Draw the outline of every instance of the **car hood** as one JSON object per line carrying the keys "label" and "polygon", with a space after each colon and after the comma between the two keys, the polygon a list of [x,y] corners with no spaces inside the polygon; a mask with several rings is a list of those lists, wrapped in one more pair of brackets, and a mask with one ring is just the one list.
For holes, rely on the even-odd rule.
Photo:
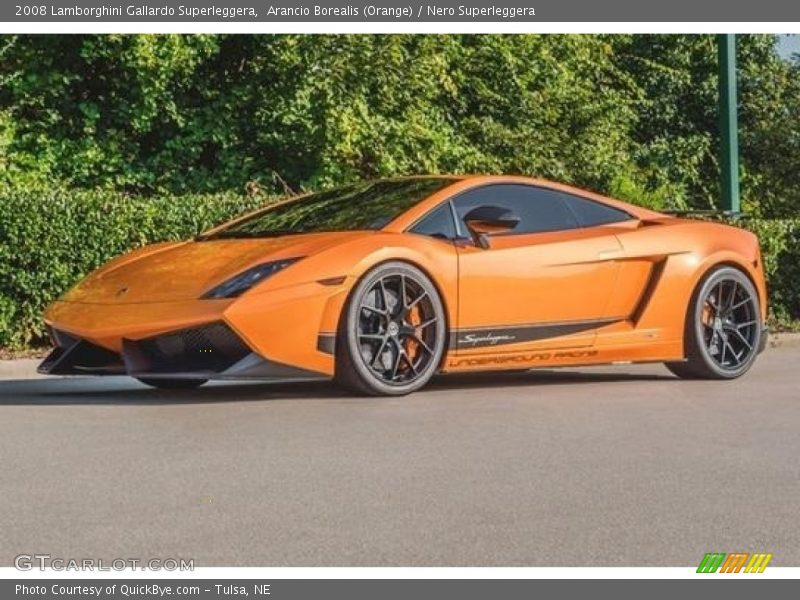
{"label": "car hood", "polygon": [[272,238],[220,239],[200,241],[160,243],[144,247],[109,262],[88,276],[65,295],[61,301],[99,304],[120,304],[166,302],[197,299],[210,289],[231,277],[255,265],[274,260],[312,255],[348,239],[374,233],[375,232],[334,232],[290,235]]}

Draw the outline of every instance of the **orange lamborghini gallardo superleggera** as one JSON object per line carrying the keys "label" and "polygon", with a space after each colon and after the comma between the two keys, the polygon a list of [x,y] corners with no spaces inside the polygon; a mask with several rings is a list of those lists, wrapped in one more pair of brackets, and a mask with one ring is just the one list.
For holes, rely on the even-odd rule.
{"label": "orange lamborghini gallardo superleggera", "polygon": [[401,396],[420,388],[436,373],[653,361],[663,362],[679,377],[729,379],[745,374],[765,344],[766,290],[758,241],[752,233],[718,223],[679,219],[563,185],[518,176],[457,177],[435,176],[377,180],[286,200],[228,222],[189,241],[152,244],[115,259],[88,276],[48,309],[45,316],[55,347],[39,369],[48,374],[126,374],[157,387],[195,387],[210,379],[293,379],[330,377],[358,393]]}

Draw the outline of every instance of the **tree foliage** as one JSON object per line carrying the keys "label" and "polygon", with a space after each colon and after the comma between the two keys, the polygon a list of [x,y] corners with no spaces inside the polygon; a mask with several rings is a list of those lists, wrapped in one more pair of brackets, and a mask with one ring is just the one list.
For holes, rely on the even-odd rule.
{"label": "tree foliage", "polygon": [[82,191],[49,188],[24,190],[0,190],[0,348],[16,349],[43,344],[46,337],[41,316],[46,306],[84,276],[111,258],[134,248],[158,241],[187,239],[233,216],[269,202],[268,198],[236,194],[130,197],[118,192]]}
{"label": "tree foliage", "polygon": [[[142,194],[240,190],[250,181],[278,191],[276,174],[293,188],[317,188],[373,176],[441,172],[524,173],[582,185],[656,207],[714,207],[717,201],[716,55],[713,36],[669,35],[355,35],[327,36],[219,35],[10,36],[0,39],[0,175],[7,183],[56,182],[72,187],[113,189]],[[739,36],[744,199],[749,210],[762,214],[789,215],[798,201],[800,85],[796,66],[777,57],[774,36]]]}
{"label": "tree foliage", "polygon": [[[719,200],[716,52],[713,35],[404,35],[296,36],[250,35],[48,35],[44,36],[0,36],[0,347],[20,347],[42,341],[41,310],[79,277],[115,254],[150,241],[182,238],[266,199],[262,193],[320,188],[376,176],[427,173],[520,173],[572,183],[653,208],[715,208]],[[773,316],[780,320],[799,319],[797,266],[800,262],[800,64],[779,58],[773,36],[741,35],[738,41],[743,206],[755,219],[748,223],[761,237],[771,291]]]}

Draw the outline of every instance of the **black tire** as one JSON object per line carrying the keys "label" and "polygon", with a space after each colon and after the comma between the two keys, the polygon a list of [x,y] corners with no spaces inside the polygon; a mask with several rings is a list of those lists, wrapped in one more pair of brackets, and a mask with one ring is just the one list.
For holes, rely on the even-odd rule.
{"label": "black tire", "polygon": [[378,396],[398,396],[408,394],[423,387],[439,368],[446,343],[446,327],[444,309],[436,287],[422,271],[407,263],[394,261],[379,265],[364,275],[351,292],[344,310],[337,335],[335,377],[336,382],[358,394]]}
{"label": "black tire", "polygon": [[735,379],[747,372],[751,367],[758,353],[762,334],[761,310],[757,291],[747,276],[736,268],[721,266],[710,271],[698,285],[693,294],[687,312],[684,339],[686,360],[682,362],[669,362],[664,364],[673,374],[686,379]]}
{"label": "black tire", "polygon": [[172,379],[150,378],[137,378],[138,381],[148,386],[160,389],[170,389],[174,390],[185,389],[193,389],[201,386],[209,380],[203,379]]}

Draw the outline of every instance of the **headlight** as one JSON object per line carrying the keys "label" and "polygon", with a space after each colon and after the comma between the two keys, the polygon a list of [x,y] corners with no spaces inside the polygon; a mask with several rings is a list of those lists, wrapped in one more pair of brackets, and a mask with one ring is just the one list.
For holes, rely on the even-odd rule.
{"label": "headlight", "polygon": [[201,299],[211,299],[230,298],[237,297],[249,289],[256,284],[299,260],[302,257],[297,257],[260,264],[238,274],[210,290],[203,295]]}

